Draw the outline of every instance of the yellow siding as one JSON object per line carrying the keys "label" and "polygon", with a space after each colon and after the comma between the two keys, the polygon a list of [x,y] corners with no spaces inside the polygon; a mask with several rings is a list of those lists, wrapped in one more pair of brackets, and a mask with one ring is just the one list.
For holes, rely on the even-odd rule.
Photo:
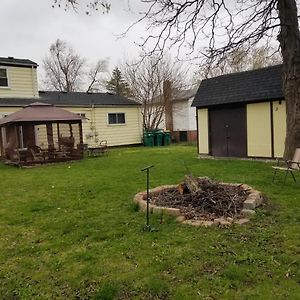
{"label": "yellow siding", "polygon": [[[10,114],[17,111],[21,109],[21,107],[2,107],[0,106],[0,116],[1,118],[2,114]],[[1,106],[1,98],[0,100],[0,104]]]}
{"label": "yellow siding", "polygon": [[91,108],[80,108],[68,107],[64,107],[62,108],[77,114],[85,114],[87,119],[86,120],[82,120],[83,141],[85,143],[92,145],[91,140],[88,138],[86,138],[86,135],[91,131],[90,126],[91,128],[92,115],[93,109]]}
{"label": "yellow siding", "polygon": [[274,141],[274,156],[277,157],[283,157],[284,149],[284,145],[286,133],[286,110],[285,101],[277,101],[273,102],[273,121]]}
{"label": "yellow siding", "polygon": [[208,109],[199,109],[197,110],[198,114],[198,133],[199,149],[199,153],[206,154],[210,153],[209,152],[208,130]]}
{"label": "yellow siding", "polygon": [[[142,117],[140,107],[122,107],[117,107],[76,108],[72,107],[64,108],[75,113],[85,113],[88,120],[83,121],[83,141],[91,146],[97,145],[102,140],[107,140],[109,146],[114,146],[134,144],[141,143],[142,139]],[[108,113],[125,113],[125,120],[126,124],[112,125],[108,125]]]}
{"label": "yellow siding", "polygon": [[271,150],[271,127],[270,104],[269,102],[264,102],[264,103],[252,104],[247,104],[247,136],[248,152],[248,156],[261,157],[272,157]]}
{"label": "yellow siding", "polygon": [[48,148],[48,144],[47,135],[46,125],[38,125],[36,126],[35,127],[36,141],[36,145],[42,148]]}
{"label": "yellow siding", "polygon": [[30,98],[34,97],[38,97],[37,68],[11,67],[6,67],[8,75],[9,86],[8,88],[4,87],[0,87],[0,97],[6,97],[8,98],[13,97]]}
{"label": "yellow siding", "polygon": [[[85,113],[87,120],[83,120],[82,124],[83,130],[83,141],[91,146],[95,146],[102,140],[107,140],[109,146],[114,146],[136,144],[142,142],[142,116],[140,107],[119,107],[84,108],[76,107],[61,107],[74,113]],[[125,113],[125,118],[126,124],[118,125],[109,125],[107,120],[108,118],[108,113]],[[46,128],[45,130],[42,126],[38,134],[39,146],[47,145]],[[0,107],[0,113],[11,113],[21,109],[21,107],[17,108],[9,107]],[[64,136],[69,136],[69,127],[64,128],[64,125],[60,125],[60,133]],[[76,142],[79,142],[79,130],[74,127],[73,131]],[[57,130],[55,124],[53,127],[54,142],[57,147]]]}

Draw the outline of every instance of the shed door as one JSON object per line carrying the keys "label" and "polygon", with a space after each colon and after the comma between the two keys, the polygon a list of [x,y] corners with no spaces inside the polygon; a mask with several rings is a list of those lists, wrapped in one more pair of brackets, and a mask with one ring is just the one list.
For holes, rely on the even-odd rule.
{"label": "shed door", "polygon": [[247,132],[246,127],[246,109],[244,105],[243,106],[239,106],[216,108],[209,109],[210,140],[210,151],[213,156],[228,157],[247,157],[247,151],[246,136]]}

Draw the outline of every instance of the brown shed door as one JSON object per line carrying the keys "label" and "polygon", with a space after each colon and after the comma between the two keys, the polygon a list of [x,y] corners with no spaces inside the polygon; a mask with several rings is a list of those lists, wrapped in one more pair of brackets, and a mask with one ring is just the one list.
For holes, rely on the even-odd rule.
{"label": "brown shed door", "polygon": [[209,109],[210,140],[210,151],[213,156],[228,157],[247,157],[247,147],[246,140],[247,142],[246,117],[246,109],[244,105],[242,106],[227,107],[219,108],[215,108]]}

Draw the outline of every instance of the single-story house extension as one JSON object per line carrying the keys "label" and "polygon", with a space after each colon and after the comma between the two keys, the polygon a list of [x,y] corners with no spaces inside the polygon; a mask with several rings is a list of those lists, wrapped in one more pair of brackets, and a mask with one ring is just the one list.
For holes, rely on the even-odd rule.
{"label": "single-story house extension", "polygon": [[207,154],[219,157],[254,157],[271,158],[283,156],[286,131],[286,112],[282,82],[282,65],[276,65],[260,69],[224,75],[203,80],[200,85],[194,99],[193,104],[197,110],[198,150],[198,154]]}
{"label": "single-story house extension", "polygon": [[[141,105],[134,101],[121,96],[108,93],[59,92],[55,91],[51,92],[38,91],[37,76],[37,64],[27,59],[16,59],[12,57],[5,58],[0,56],[0,118],[8,115],[20,109],[20,108],[35,102],[48,103],[60,107],[77,114],[84,118],[82,125],[83,133],[83,141],[91,146],[95,146],[102,140],[107,140],[108,146],[114,146],[138,144],[142,143],[142,125]],[[46,132],[46,128],[37,126],[35,130],[42,132]],[[41,144],[37,146],[48,146]]]}

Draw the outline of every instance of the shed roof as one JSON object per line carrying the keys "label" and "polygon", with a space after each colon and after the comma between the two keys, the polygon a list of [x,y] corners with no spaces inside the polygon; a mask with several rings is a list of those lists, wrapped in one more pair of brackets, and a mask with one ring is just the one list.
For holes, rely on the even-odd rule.
{"label": "shed roof", "polygon": [[193,102],[192,106],[205,107],[216,105],[239,103],[248,102],[273,100],[282,99],[284,98],[282,80],[282,65],[269,66],[270,67],[220,76],[203,80],[199,87]]}
{"label": "shed roof", "polygon": [[[86,107],[91,105],[100,106],[113,105],[122,106],[120,105],[129,106],[136,106],[141,104],[133,100],[124,97],[119,95],[107,93],[95,93],[73,92],[44,91],[40,91],[38,101],[40,102],[49,103],[53,105],[60,106],[77,106]],[[0,98],[0,106],[24,106],[37,101],[37,98]]]}
{"label": "shed roof", "polygon": [[54,106],[50,104],[35,102],[14,113],[11,114],[6,117],[0,119],[0,126],[10,123],[29,122],[37,122],[58,121],[78,121],[82,119],[81,117],[75,114],[60,108]]}
{"label": "shed roof", "polygon": [[38,64],[28,59],[17,59],[13,57],[0,57],[0,65],[5,66],[13,66],[30,67],[37,67],[38,65]]}

